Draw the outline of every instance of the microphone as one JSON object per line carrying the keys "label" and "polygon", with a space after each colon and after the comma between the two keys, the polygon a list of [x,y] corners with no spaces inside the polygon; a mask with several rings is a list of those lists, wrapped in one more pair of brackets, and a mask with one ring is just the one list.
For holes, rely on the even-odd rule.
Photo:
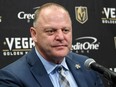
{"label": "microphone", "polygon": [[84,61],[86,62],[84,63],[85,67],[88,67],[86,68],[91,69],[98,72],[103,75],[106,79],[112,81],[114,83],[116,83],[116,73],[108,69],[101,65],[97,64],[95,60],[91,58],[88,59]]}

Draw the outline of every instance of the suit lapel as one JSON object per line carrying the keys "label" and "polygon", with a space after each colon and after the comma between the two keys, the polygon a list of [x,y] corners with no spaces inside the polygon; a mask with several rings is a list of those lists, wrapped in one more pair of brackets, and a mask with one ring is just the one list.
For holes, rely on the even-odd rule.
{"label": "suit lapel", "polygon": [[53,87],[53,86],[48,74],[47,73],[43,65],[37,56],[34,50],[34,48],[29,55],[29,56],[28,60],[27,60],[30,66],[30,70],[32,73],[34,77],[40,85],[42,87]]}
{"label": "suit lapel", "polygon": [[70,59],[72,58],[67,57],[66,60],[68,66],[74,77],[74,79],[75,79],[78,86],[79,87],[88,87],[87,82],[84,76],[82,71],[81,66],[79,63],[74,60]]}
{"label": "suit lapel", "polygon": [[33,67],[32,66],[31,71],[34,76],[37,80],[41,86],[42,87],[53,87],[52,83],[49,77],[49,76],[43,66],[42,66],[37,63],[35,63]]}

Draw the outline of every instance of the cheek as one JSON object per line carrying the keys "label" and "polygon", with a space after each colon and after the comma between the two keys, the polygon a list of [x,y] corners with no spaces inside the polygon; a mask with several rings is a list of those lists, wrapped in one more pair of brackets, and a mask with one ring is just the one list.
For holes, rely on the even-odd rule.
{"label": "cheek", "polygon": [[72,43],[72,34],[71,34],[66,37],[67,41]]}
{"label": "cheek", "polygon": [[52,38],[48,36],[39,36],[38,34],[38,43],[42,45],[48,46],[49,45],[53,42]]}

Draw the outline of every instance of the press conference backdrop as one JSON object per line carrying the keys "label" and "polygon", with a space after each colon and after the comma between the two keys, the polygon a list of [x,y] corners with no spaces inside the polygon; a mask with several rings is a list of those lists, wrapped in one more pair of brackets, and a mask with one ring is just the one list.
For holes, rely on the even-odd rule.
{"label": "press conference backdrop", "polygon": [[76,53],[86,55],[94,59],[100,64],[116,72],[116,0],[0,0],[0,52],[0,68],[1,68],[7,65],[16,60],[25,54],[27,54],[31,49],[34,45],[34,44],[30,36],[29,30],[32,25],[32,23],[34,16],[33,12],[34,12],[36,8],[43,4],[47,2],[55,2],[60,4],[64,6],[69,12],[71,16],[73,24],[73,38],[72,51]]}

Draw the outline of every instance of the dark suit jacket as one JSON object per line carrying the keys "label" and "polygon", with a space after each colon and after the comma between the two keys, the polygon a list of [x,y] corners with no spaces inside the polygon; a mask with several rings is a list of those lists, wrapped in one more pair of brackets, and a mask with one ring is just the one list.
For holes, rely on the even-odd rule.
{"label": "dark suit jacket", "polygon": [[[21,58],[19,59],[15,62],[11,64],[0,70],[0,87],[53,87],[52,83],[43,65],[36,54],[34,49],[33,47],[32,51],[25,55]],[[86,59],[86,57],[81,55],[77,55],[77,54],[71,52],[66,58],[66,62],[69,68],[73,75],[78,86],[79,87],[103,87],[102,81],[101,80],[98,75],[98,74],[93,71],[89,70],[86,69],[83,64]],[[76,63],[78,65],[79,63],[80,67],[81,68],[76,68]]]}

